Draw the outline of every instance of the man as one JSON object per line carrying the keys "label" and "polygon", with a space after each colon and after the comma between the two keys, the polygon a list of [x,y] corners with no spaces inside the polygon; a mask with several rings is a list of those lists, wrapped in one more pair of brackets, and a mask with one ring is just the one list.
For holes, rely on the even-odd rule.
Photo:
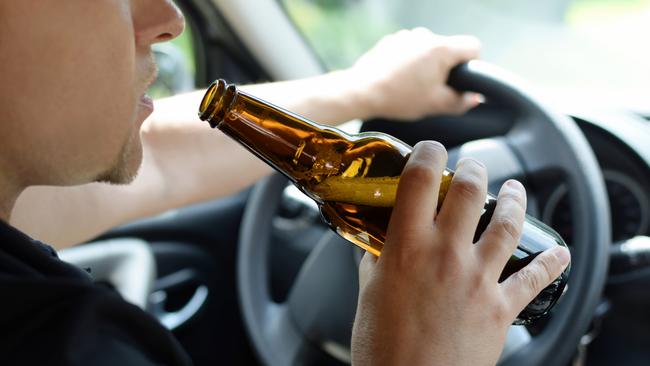
{"label": "man", "polygon": [[[43,240],[76,243],[116,224],[173,207],[227,194],[267,173],[268,169],[202,123],[191,123],[201,92],[169,100],[140,128],[152,109],[152,101],[143,95],[154,76],[150,45],[177,37],[184,25],[179,10],[168,0],[15,0],[0,2],[0,110],[3,116],[0,144],[0,354],[4,364],[107,365],[189,364],[189,359],[170,334],[145,313],[123,301],[110,291],[94,286],[88,275],[58,260],[48,246],[38,243],[7,224],[13,223]],[[566,249],[542,253],[531,264],[502,283],[497,282],[499,273],[515,246],[522,227],[525,203],[524,187],[511,180],[503,186],[492,222],[477,244],[472,244],[472,230],[477,224],[486,191],[486,168],[471,159],[459,162],[447,199],[450,203],[437,212],[435,199],[446,157],[444,147],[431,141],[417,144],[402,176],[384,253],[379,260],[366,254],[361,269],[361,291],[353,341],[353,361],[360,365],[475,365],[496,363],[508,326],[522,308],[565,267],[569,259]],[[456,94],[444,84],[451,66],[477,56],[478,45],[471,37],[439,37],[421,28],[388,36],[349,69],[306,80],[254,86],[249,91],[316,120],[334,124],[351,119],[378,116],[407,119],[435,113],[460,113],[477,104],[474,96]],[[59,220],[41,220],[47,212],[55,212]],[[71,188],[31,188],[35,186],[63,186]],[[123,186],[112,186],[91,182],[107,182]]]}

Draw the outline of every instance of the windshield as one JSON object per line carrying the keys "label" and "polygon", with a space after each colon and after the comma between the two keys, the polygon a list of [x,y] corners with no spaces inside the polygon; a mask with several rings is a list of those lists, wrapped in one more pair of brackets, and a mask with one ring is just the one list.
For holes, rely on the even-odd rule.
{"label": "windshield", "polygon": [[650,111],[650,0],[547,0],[541,1],[493,0],[281,0],[289,15],[327,67],[331,69],[346,67],[384,35],[403,28],[426,27],[439,34],[472,34],[480,38],[483,44],[481,58],[515,72],[557,100],[568,98],[630,107]]}

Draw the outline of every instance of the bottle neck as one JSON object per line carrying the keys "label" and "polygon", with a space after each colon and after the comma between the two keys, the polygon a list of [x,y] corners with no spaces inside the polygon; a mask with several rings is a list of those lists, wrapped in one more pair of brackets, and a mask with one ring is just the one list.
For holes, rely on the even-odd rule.
{"label": "bottle neck", "polygon": [[301,183],[317,181],[326,176],[337,174],[340,167],[340,153],[350,145],[350,137],[340,131],[320,125],[238,90],[235,86],[226,84],[222,79],[211,86],[201,104],[199,116],[235,140],[289,178],[293,182]]}

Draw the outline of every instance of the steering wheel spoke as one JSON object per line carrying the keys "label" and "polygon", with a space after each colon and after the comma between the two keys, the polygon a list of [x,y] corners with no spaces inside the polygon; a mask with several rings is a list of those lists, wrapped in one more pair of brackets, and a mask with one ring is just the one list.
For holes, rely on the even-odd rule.
{"label": "steering wheel spoke", "polygon": [[562,137],[555,131],[540,127],[536,124],[529,121],[522,121],[523,127],[513,129],[506,137],[508,145],[520,162],[527,175],[532,175],[543,174],[550,171],[561,171],[564,175],[569,175],[569,170],[575,169],[573,162],[574,161],[573,152],[567,145],[560,143]]}
{"label": "steering wheel spoke", "polygon": [[306,339],[297,328],[293,321],[289,307],[285,304],[273,304],[267,307],[265,316],[261,325],[263,333],[261,339],[266,343],[265,346],[274,349],[280,349],[283,351],[270,354],[266,354],[260,355],[267,365],[293,365],[298,364],[303,355],[309,352],[312,347]]}
{"label": "steering wheel spoke", "polygon": [[472,158],[479,161],[485,165],[488,172],[488,191],[496,193],[504,182],[509,179],[523,179],[525,174],[523,167],[515,153],[509,145],[506,137],[496,137],[471,141],[449,151],[448,166],[453,167],[460,160],[464,158]]}
{"label": "steering wheel spoke", "polygon": [[321,350],[342,361],[349,361],[349,354],[351,331],[351,325],[354,321],[358,292],[357,267],[355,263],[354,246],[330,230],[323,236],[302,267],[298,276],[291,289],[287,303],[295,323],[300,330],[311,343],[318,346]]}

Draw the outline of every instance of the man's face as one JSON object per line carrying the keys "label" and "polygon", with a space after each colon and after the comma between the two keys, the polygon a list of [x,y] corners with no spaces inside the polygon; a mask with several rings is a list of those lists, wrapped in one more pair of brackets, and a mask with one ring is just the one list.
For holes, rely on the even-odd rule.
{"label": "man's face", "polygon": [[16,184],[25,185],[41,184],[67,185],[99,180],[121,183],[129,181],[135,174],[143,157],[138,129],[152,110],[149,100],[143,96],[155,73],[150,47],[154,43],[174,38],[182,32],[184,21],[177,8],[168,0],[2,0],[0,4],[0,119],[0,169],[13,173]]}

